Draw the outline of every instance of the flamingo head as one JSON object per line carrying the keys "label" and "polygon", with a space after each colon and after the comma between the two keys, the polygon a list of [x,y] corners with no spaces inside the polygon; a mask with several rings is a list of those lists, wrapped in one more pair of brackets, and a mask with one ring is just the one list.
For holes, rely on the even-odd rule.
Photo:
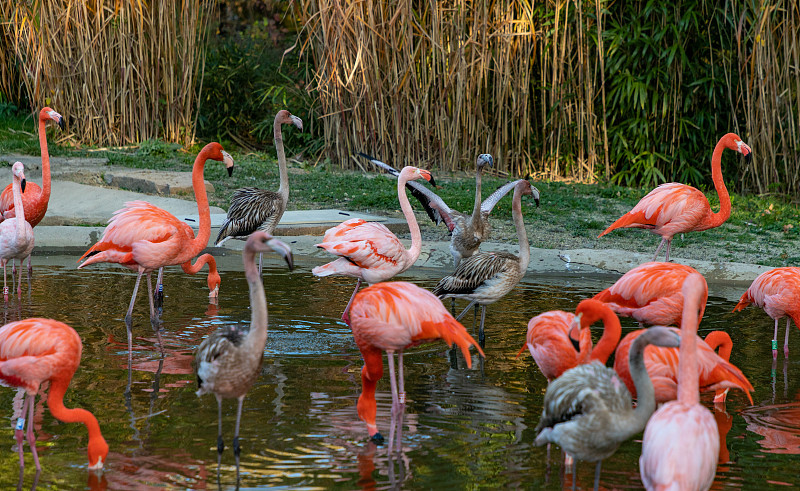
{"label": "flamingo head", "polygon": [[109,447],[105,440],[101,435],[96,438],[90,440],[88,447],[89,469],[92,470],[102,470],[109,452]]}
{"label": "flamingo head", "polygon": [[52,120],[56,122],[61,130],[65,130],[65,120],[60,114],[49,107],[45,107],[41,109],[39,117],[41,122],[42,121]]}
{"label": "flamingo head", "polygon": [[608,305],[597,300],[591,299],[585,299],[579,303],[575,310],[576,316],[580,316],[580,327],[583,328],[589,327],[609,312],[613,315],[615,315]]}
{"label": "flamingo head", "polygon": [[24,174],[24,165],[18,161],[13,164],[12,169],[12,175],[17,178],[20,179],[20,183],[21,191],[24,193],[26,185],[26,182]]}
{"label": "flamingo head", "polygon": [[282,256],[287,263],[290,271],[293,269],[293,257],[291,249],[289,245],[265,232],[257,231],[249,236],[245,245],[244,251],[254,253],[275,252]]}
{"label": "flamingo head", "polygon": [[485,166],[493,167],[494,161],[492,155],[487,153],[488,154],[481,154],[477,156],[476,166],[479,171],[482,171]]}
{"label": "flamingo head", "polygon": [[223,162],[227,169],[229,176],[232,176],[234,165],[234,161],[230,154],[223,150],[222,145],[216,142],[211,142],[202,149],[199,156],[205,155],[205,158]]}
{"label": "flamingo head", "polygon": [[303,128],[303,123],[302,119],[296,116],[292,115],[289,111],[284,109],[278,112],[275,117],[275,125],[277,126],[283,124],[292,124],[300,130],[304,129]]}
{"label": "flamingo head", "polygon": [[424,179],[427,181],[431,181],[432,177],[430,172],[426,170],[411,166],[405,166],[401,171],[397,179],[404,179],[407,181],[411,180]]}
{"label": "flamingo head", "polygon": [[516,197],[516,195],[523,196],[527,195],[532,196],[537,207],[538,207],[540,202],[539,197],[539,193],[538,189],[531,185],[527,179],[519,179],[516,184],[514,193]]}
{"label": "flamingo head", "polygon": [[207,279],[207,283],[209,291],[209,299],[217,299],[218,297],[219,287],[221,283],[221,278],[217,271],[209,272]]}
{"label": "flamingo head", "polygon": [[742,154],[747,160],[751,159],[752,151],[750,147],[745,143],[742,140],[739,136],[733,133],[727,133],[723,138],[726,148],[737,152]]}

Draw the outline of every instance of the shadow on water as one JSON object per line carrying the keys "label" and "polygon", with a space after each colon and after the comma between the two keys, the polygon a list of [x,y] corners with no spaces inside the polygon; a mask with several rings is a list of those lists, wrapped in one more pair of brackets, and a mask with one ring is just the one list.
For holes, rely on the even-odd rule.
{"label": "shadow on water", "polygon": [[[249,322],[250,315],[246,281],[240,271],[223,271],[219,303],[208,305],[205,278],[167,270],[163,317],[164,357],[160,353],[150,326],[146,299],[141,295],[134,311],[134,347],[129,364],[124,316],[135,276],[121,269],[99,267],[89,272],[39,260],[28,292],[10,302],[4,313],[5,322],[32,316],[53,317],[74,326],[85,342],[82,363],[64,400],[67,407],[83,407],[96,413],[111,450],[103,475],[86,472],[86,428],[54,420],[39,397],[34,420],[43,470],[38,481],[39,489],[217,489],[241,488],[460,489],[480,483],[494,487],[569,488],[573,479],[558,448],[533,447],[534,429],[541,413],[546,381],[526,352],[514,359],[524,340],[528,318],[549,309],[573,310],[578,301],[612,284],[614,277],[528,276],[522,286],[486,311],[486,361],[473,354],[470,369],[459,351],[454,356],[443,342],[412,349],[405,356],[407,399],[402,421],[395,425],[393,447],[368,442],[366,427],[356,414],[362,361],[349,329],[338,318],[353,288],[350,278],[315,279],[306,271],[290,273],[270,262],[263,276],[269,304],[270,324],[262,375],[245,398],[241,434],[242,454],[238,470],[230,446],[216,462],[217,407],[213,396],[195,397],[194,349],[208,333],[224,325]],[[800,460],[800,337],[794,332],[790,345],[798,355],[772,365],[771,349],[772,321],[757,308],[731,314],[735,290],[715,291],[713,285],[700,336],[719,328],[730,333],[735,344],[732,358],[756,388],[753,407],[741,393],[731,392],[725,406],[714,407],[709,394],[701,400],[714,412],[723,441],[715,488],[734,486],[750,489],[800,485],[795,469]],[[602,488],[641,488],[638,471],[641,437],[626,443],[603,464]],[[11,425],[22,404],[13,389],[0,389],[0,408],[10,421],[0,433],[6,443],[0,454],[0,489],[13,489],[18,483],[18,459]],[[391,400],[386,376],[377,387],[378,427],[384,435],[391,434]],[[223,402],[223,435],[230,439],[235,418],[236,401]],[[576,479],[580,488],[591,486],[595,466],[578,462]],[[420,276],[400,278],[431,288],[438,278],[428,271]],[[22,477],[23,489],[28,489],[36,476],[27,470]],[[624,331],[636,329],[636,323],[623,318]]]}

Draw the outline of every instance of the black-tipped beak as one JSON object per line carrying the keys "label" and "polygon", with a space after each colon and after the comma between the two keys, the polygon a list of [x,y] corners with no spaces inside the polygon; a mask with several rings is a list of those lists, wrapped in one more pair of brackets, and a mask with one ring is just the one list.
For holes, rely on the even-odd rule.
{"label": "black-tipped beak", "polygon": [[65,131],[65,119],[63,116],[59,119],[58,124],[58,125],[61,131]]}
{"label": "black-tipped beak", "polygon": [[748,152],[744,157],[746,162],[749,163],[752,161],[752,152]]}
{"label": "black-tipped beak", "polygon": [[229,177],[231,177],[233,173],[234,166],[229,166],[231,167],[227,167],[227,172]]}
{"label": "black-tipped beak", "polygon": [[374,443],[379,445],[384,443],[385,440],[383,436],[379,433],[375,433],[374,435],[370,437],[370,440]]}
{"label": "black-tipped beak", "polygon": [[540,206],[540,202],[539,198],[534,198],[534,201],[537,208]]}
{"label": "black-tipped beak", "polygon": [[287,263],[290,272],[291,271],[292,271],[294,267],[293,262],[293,255],[291,252],[284,257],[284,258]]}
{"label": "black-tipped beak", "polygon": [[435,188],[437,187],[435,180],[433,176],[432,174],[429,183],[431,183],[429,184]]}
{"label": "black-tipped beak", "polygon": [[21,182],[21,191],[24,193],[26,186],[26,179],[22,179]]}

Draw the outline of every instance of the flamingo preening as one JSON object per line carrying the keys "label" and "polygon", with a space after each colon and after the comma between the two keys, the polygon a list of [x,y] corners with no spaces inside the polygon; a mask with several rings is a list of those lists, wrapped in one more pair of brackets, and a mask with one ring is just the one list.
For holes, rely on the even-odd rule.
{"label": "flamingo preening", "polygon": [[513,182],[514,192],[512,204],[512,214],[520,248],[519,257],[507,252],[480,252],[461,260],[453,273],[441,279],[432,291],[441,299],[450,298],[459,298],[469,300],[470,304],[455,318],[459,321],[471,307],[476,304],[481,306],[481,318],[479,332],[479,343],[483,346],[485,342],[484,326],[486,306],[495,302],[512,290],[519,282],[526,272],[530,256],[530,249],[521,209],[521,199],[523,195],[532,195],[538,199],[538,192],[525,178]]}
{"label": "flamingo preening", "polygon": [[720,202],[720,211],[716,213],[711,210],[708,200],[703,193],[694,187],[678,183],[668,183],[662,184],[642,198],[634,208],[616,221],[597,237],[600,237],[618,228],[643,228],[663,237],[654,256],[654,262],[658,257],[659,253],[666,244],[666,261],[669,261],[670,246],[674,235],[693,231],[701,231],[720,226],[729,218],[731,211],[731,201],[723,180],[721,165],[721,156],[725,148],[741,153],[747,158],[751,158],[752,150],[736,134],[728,133],[721,138],[715,147],[712,157],[712,177]]}
{"label": "flamingo preening", "polygon": [[[22,202],[25,212],[25,217],[31,227],[35,227],[44,217],[48,207],[51,189],[50,161],[46,135],[46,123],[51,120],[57,123],[60,129],[64,131],[65,125],[64,119],[59,113],[48,107],[43,107],[39,113],[38,134],[42,163],[42,188],[32,182],[28,183],[27,190],[23,197]],[[16,211],[17,206],[13,196],[12,185],[7,185],[0,195],[0,214],[3,220],[17,216]],[[32,272],[31,258],[29,254],[28,259],[28,273]]]}
{"label": "flamingo preening", "polygon": [[781,318],[787,317],[784,347],[784,356],[788,357],[788,343],[791,321],[794,320],[796,326],[800,327],[800,267],[780,267],[760,274],[742,296],[733,312],[742,310],[751,304],[755,305],[763,309],[774,321],[774,334],[772,342],[772,349],[773,359],[777,359],[777,347],[778,323]]}
{"label": "flamingo preening", "polygon": [[[206,145],[197,156],[193,165],[192,182],[199,213],[199,232],[196,238],[191,227],[168,212],[141,200],[125,203],[125,207],[115,212],[99,241],[90,248],[78,261],[85,259],[77,268],[100,262],[118,263],[138,273],[130,303],[125,319],[128,335],[129,353],[132,347],[132,311],[142,275],[147,273],[148,297],[150,304],[151,324],[161,343],[159,329],[160,322],[154,308],[152,285],[150,279],[151,272],[168,265],[183,265],[188,262],[207,246],[210,236],[210,213],[203,175],[206,160],[210,159],[223,162],[231,176],[235,162],[219,143],[213,142]],[[208,260],[201,257],[195,265]]]}
{"label": "flamingo preening", "polygon": [[645,347],[651,344],[666,347],[677,347],[680,337],[668,329],[656,325],[634,341],[629,356],[632,372],[639,397],[634,410],[630,393],[614,371],[597,361],[570,369],[549,384],[546,391],[542,416],[536,428],[537,436],[534,443],[539,446],[548,443],[556,443],[566,452],[577,460],[596,462],[594,489],[598,489],[602,460],[612,455],[622,443],[642,431],[656,406],[652,384],[645,368],[643,359]]}
{"label": "flamingo preening", "polygon": [[[355,341],[365,362],[361,372],[362,391],[357,404],[358,415],[367,425],[370,438],[377,443],[384,440],[378,431],[376,421],[377,404],[375,398],[376,385],[383,373],[382,351],[387,352],[392,398],[392,422],[405,405],[405,395],[403,377],[403,351],[408,348],[441,339],[449,345],[456,344],[460,347],[468,366],[471,367],[470,345],[474,345],[482,357],[483,351],[462,325],[453,318],[438,298],[428,291],[407,282],[388,282],[375,284],[356,293],[352,303],[347,321],[352,330]],[[395,374],[394,356],[397,352],[399,372]]]}
{"label": "flamingo preening", "polygon": [[80,363],[82,348],[80,336],[69,325],[50,319],[30,318],[4,325],[0,330],[0,384],[25,389],[26,396],[21,415],[16,424],[15,433],[20,461],[20,469],[24,468],[23,449],[23,431],[27,416],[27,438],[38,474],[41,469],[35,444],[35,436],[33,430],[34,400],[41,384],[50,381],[47,404],[54,417],[66,423],[81,422],[86,426],[89,434],[88,457],[90,469],[102,469],[110,449],[102,435],[97,419],[91,412],[83,409],[69,409],[64,406],[63,398],[74,374]]}
{"label": "flamingo preening", "polygon": [[[683,296],[681,288],[686,277],[697,272],[694,268],[682,264],[665,262],[648,262],[635,267],[623,275],[610,287],[592,297],[607,304],[617,315],[635,318],[641,325],[675,325],[680,327],[683,307]],[[709,291],[706,284],[699,314],[702,319]]]}
{"label": "flamingo preening", "polygon": [[[277,192],[251,187],[237,189],[233,194],[226,218],[221,227],[215,242],[216,246],[220,246],[230,238],[244,240],[257,229],[273,235],[273,233],[287,207],[289,196],[289,186],[287,165],[281,130],[282,124],[291,124],[302,131],[304,122],[298,117],[293,115],[287,110],[281,110],[276,115],[274,121],[274,140],[277,156],[277,161],[279,170],[280,184]],[[261,271],[261,256],[259,256],[259,271]]]}
{"label": "flamingo preening", "polygon": [[397,188],[398,198],[404,215],[408,223],[412,241],[410,249],[406,249],[397,237],[383,225],[375,222],[368,222],[362,219],[350,219],[326,231],[322,242],[315,246],[340,257],[334,261],[311,269],[315,276],[343,275],[357,278],[356,286],[342,315],[342,319],[346,322],[350,307],[362,281],[372,284],[387,280],[411,267],[418,258],[421,251],[422,241],[419,226],[405,191],[405,184],[409,181],[419,179],[431,180],[429,171],[406,165],[398,176]]}
{"label": "flamingo preening", "polygon": [[[22,270],[22,262],[25,258],[30,256],[34,246],[34,236],[32,227],[26,219],[26,207],[23,203],[22,197],[26,188],[26,182],[24,174],[24,166],[20,161],[12,165],[12,189],[15,211],[15,216],[0,222],[0,258],[4,271],[4,284],[3,291],[4,301],[8,303],[9,290],[6,284],[6,265],[9,260],[13,263],[14,259],[20,259],[20,274]],[[21,296],[21,273],[18,283],[18,296]],[[12,289],[13,287],[13,274],[12,276]]]}
{"label": "flamingo preening", "polygon": [[246,279],[249,287],[251,310],[251,323],[248,331],[234,327],[213,331],[199,346],[196,353],[197,378],[199,387],[197,396],[212,392],[218,401],[218,438],[217,443],[218,455],[225,450],[222,435],[222,398],[234,398],[238,400],[237,413],[233,444],[234,453],[238,463],[240,448],[238,436],[244,398],[260,373],[268,330],[268,317],[267,306],[262,279],[255,263],[255,254],[273,251],[284,257],[291,271],[293,266],[292,253],[288,245],[264,232],[256,231],[247,240],[242,254]]}
{"label": "flamingo preening", "polygon": [[665,403],[652,416],[645,429],[642,444],[642,453],[639,460],[640,472],[643,484],[650,490],[676,489],[685,490],[705,490],[711,487],[715,475],[720,444],[718,429],[714,417],[709,410],[699,403],[697,344],[698,313],[703,298],[704,284],[703,278],[699,274],[687,276],[682,289],[684,299],[683,322],[681,328],[680,358],[678,379],[677,400]]}

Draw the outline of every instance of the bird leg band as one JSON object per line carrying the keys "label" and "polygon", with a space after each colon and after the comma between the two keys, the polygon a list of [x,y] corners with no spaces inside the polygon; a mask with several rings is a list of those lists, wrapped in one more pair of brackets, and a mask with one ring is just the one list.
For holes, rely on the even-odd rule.
{"label": "bird leg band", "polygon": [[25,418],[19,417],[21,418],[17,418],[16,427],[15,425],[15,430],[20,431],[21,431],[24,429],[25,423]]}

